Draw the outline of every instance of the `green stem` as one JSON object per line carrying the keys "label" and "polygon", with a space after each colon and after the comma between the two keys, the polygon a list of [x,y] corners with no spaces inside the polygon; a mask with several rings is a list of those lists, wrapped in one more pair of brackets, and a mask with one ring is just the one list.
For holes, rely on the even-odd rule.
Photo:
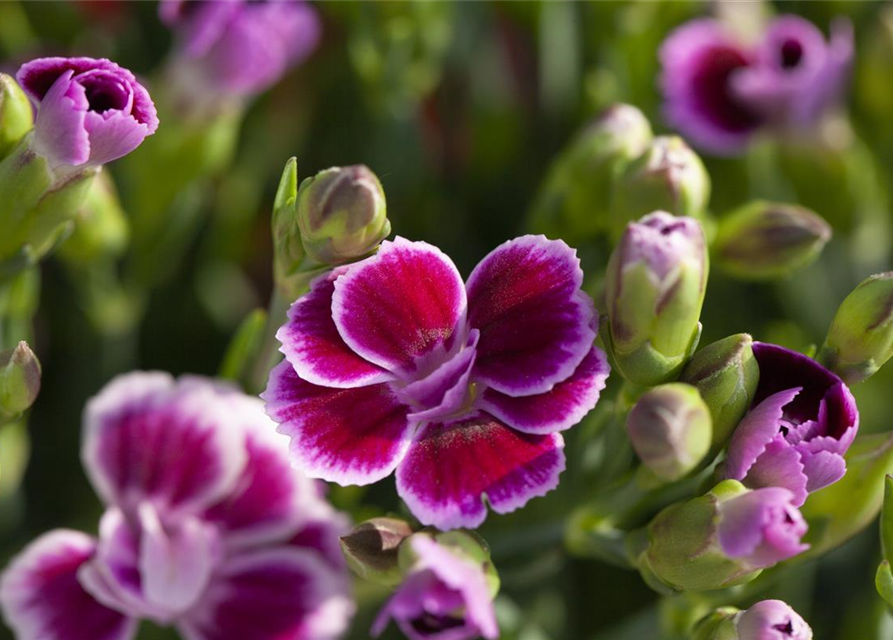
{"label": "green stem", "polygon": [[278,329],[285,321],[286,313],[289,307],[289,302],[276,287],[270,300],[263,338],[253,365],[249,370],[245,384],[246,391],[250,393],[260,393],[265,387],[269,373],[273,366],[276,355],[276,347],[277,341],[275,336]]}

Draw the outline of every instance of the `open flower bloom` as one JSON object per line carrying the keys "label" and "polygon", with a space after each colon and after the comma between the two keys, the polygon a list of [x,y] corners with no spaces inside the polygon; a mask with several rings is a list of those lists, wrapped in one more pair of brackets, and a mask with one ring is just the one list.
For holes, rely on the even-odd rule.
{"label": "open flower bloom", "polygon": [[737,614],[735,622],[739,640],[812,640],[813,636],[812,630],[799,614],[783,601],[777,600],[764,600]]}
{"label": "open flower bloom", "polygon": [[146,137],[156,131],[158,123],[155,107],[148,93],[131,72],[106,59],[53,57],[37,59],[22,65],[15,78],[38,107],[32,146],[36,153],[47,158],[52,168],[98,166],[126,155],[138,147]]}
{"label": "open flower bloom", "polygon": [[761,42],[753,46],[740,41],[719,22],[711,19],[698,19],[685,24],[672,33],[662,45],[660,55],[663,70],[661,84],[664,95],[666,119],[696,145],[717,154],[733,154],[741,151],[754,133],[764,126],[779,131],[810,127],[831,107],[837,103],[847,80],[853,56],[852,26],[846,21],[834,22],[830,41],[812,24],[798,16],[787,15],[776,18],[768,27]]}
{"label": "open flower bloom", "polygon": [[489,640],[495,640],[499,634],[494,612],[491,591],[482,566],[437,543],[430,537],[419,535],[409,541],[418,560],[394,595],[377,616],[371,634],[376,637],[382,633],[391,619],[395,620],[403,633],[411,640],[471,640],[482,636]]}
{"label": "open flower bloom", "polygon": [[286,440],[273,432],[258,401],[205,379],[185,378],[176,381],[161,373],[133,373],[117,378],[89,403],[85,415],[83,462],[91,481],[108,508],[101,522],[98,540],[76,531],[58,530],[44,535],[13,560],[0,579],[0,604],[5,619],[20,640],[123,640],[133,638],[140,617],[175,626],[186,640],[318,640],[338,637],[347,625],[353,607],[337,542],[347,523],[320,496],[315,484],[288,466]]}
{"label": "open flower bloom", "polygon": [[593,345],[595,316],[592,300],[580,290],[583,275],[574,251],[564,243],[526,235],[499,246],[478,265],[464,285],[453,261],[433,246],[400,238],[383,244],[375,256],[317,279],[309,292],[292,306],[287,323],[277,333],[286,359],[273,370],[264,395],[267,412],[291,438],[291,457],[307,474],[345,485],[368,485],[396,471],[398,492],[420,522],[443,529],[478,526],[486,518],[485,496],[495,512],[506,513],[555,488],[564,465],[562,430],[571,427],[595,406],[609,370],[604,354]]}
{"label": "open flower bloom", "polygon": [[766,568],[796,555],[808,549],[810,545],[800,542],[809,527],[795,505],[792,492],[782,488],[765,488],[748,492],[720,503],[718,509],[717,538],[723,554],[744,564],[751,570]]}
{"label": "open flower bloom", "polygon": [[784,487],[792,492],[797,505],[803,504],[809,492],[818,490],[839,480],[846,471],[844,455],[854,439],[858,428],[859,415],[854,397],[840,378],[810,358],[779,346],[754,342],[753,351],[760,368],[760,378],[752,409],[743,419],[733,434],[729,447],[725,471],[726,477],[739,480],[748,487]]}
{"label": "open flower bloom", "polygon": [[162,21],[176,30],[179,37],[177,56],[174,65],[189,69],[188,80],[199,83],[199,91],[210,90],[216,93],[230,95],[250,95],[264,90],[275,83],[289,68],[305,59],[315,48],[320,38],[321,26],[317,13],[309,4],[300,0],[271,0],[266,2],[193,0],[162,0],[159,11]]}

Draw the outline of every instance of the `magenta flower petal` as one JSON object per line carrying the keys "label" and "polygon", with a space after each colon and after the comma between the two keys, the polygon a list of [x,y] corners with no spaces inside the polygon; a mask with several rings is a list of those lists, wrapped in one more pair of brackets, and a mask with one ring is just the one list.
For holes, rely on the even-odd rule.
{"label": "magenta flower petal", "polygon": [[448,550],[430,538],[418,535],[411,540],[412,548],[418,557],[417,564],[376,618],[371,631],[373,636],[381,635],[391,618],[395,620],[409,640],[469,640],[480,637],[496,639],[499,633],[493,609],[491,594],[482,568]]}
{"label": "magenta flower petal", "polygon": [[52,157],[59,163],[75,166],[83,164],[89,160],[91,147],[86,122],[88,105],[84,88],[79,84],[72,82],[73,72],[69,70],[62,74],[45,95],[35,123],[35,147],[41,155]]}
{"label": "magenta flower petal", "polygon": [[778,434],[767,446],[746,473],[747,486],[752,488],[775,487],[787,488],[793,495],[792,503],[798,506],[804,503],[808,494],[808,479],[799,452],[788,444],[782,435]]}
{"label": "magenta flower petal", "polygon": [[148,134],[148,129],[147,125],[140,123],[131,115],[118,111],[110,111],[100,114],[90,110],[86,115],[84,127],[90,141],[90,162],[95,165],[105,164],[128,154],[139,146]]}
{"label": "magenta flower petal", "polygon": [[507,513],[523,506],[532,498],[544,495],[556,487],[560,473],[564,470],[563,440],[559,434],[535,435],[521,433],[506,426],[487,414],[483,414],[452,423],[428,423],[420,432],[397,469],[397,490],[412,512],[423,524],[445,529],[462,527],[475,528],[484,521],[487,512],[483,501],[484,495],[497,513]]}
{"label": "magenta flower petal", "polygon": [[730,443],[726,465],[726,477],[742,481],[750,468],[778,433],[784,407],[790,404],[795,397],[801,392],[802,388],[791,388],[774,394],[758,404],[748,413],[735,430]]}
{"label": "magenta flower petal", "polygon": [[800,542],[808,527],[801,514],[793,504],[793,494],[786,489],[773,487],[758,489],[730,499],[720,505],[720,520],[718,526],[718,537],[723,552],[730,557],[745,560],[755,568],[767,567],[805,551],[810,546]]}
{"label": "magenta flower petal", "polygon": [[199,57],[207,54],[224,32],[230,22],[242,9],[241,2],[236,1],[162,0],[159,4],[159,16],[164,24],[179,29],[184,52],[191,57]]}
{"label": "magenta flower petal", "polygon": [[597,404],[601,391],[605,386],[610,367],[603,351],[594,345],[570,378],[557,384],[548,392],[529,396],[513,397],[489,388],[485,390],[478,404],[482,408],[515,429],[528,433],[541,434],[565,430],[577,424]]}
{"label": "magenta flower petal", "polygon": [[806,488],[811,493],[839,481],[846,473],[846,460],[840,455],[826,450],[815,453],[800,452],[804,473],[808,479]]}
{"label": "magenta flower petal", "polygon": [[554,385],[570,377],[591,348],[595,335],[591,322],[595,312],[592,300],[580,290],[583,274],[575,251],[561,241],[528,235],[503,243],[483,259],[468,278],[469,324],[481,332],[474,378],[503,393],[514,396],[538,394],[550,391]]}
{"label": "magenta flower petal", "polygon": [[662,66],[660,82],[665,99],[664,110],[666,119],[695,144],[717,154],[731,154],[740,151],[761,124],[758,114],[737,99],[733,87],[734,77],[754,63],[755,54],[735,41],[716,20],[698,19],[687,23],[671,33],[661,46],[659,54]]}
{"label": "magenta flower petal", "polygon": [[313,384],[339,388],[348,388],[380,383],[393,379],[393,375],[381,368],[365,360],[350,349],[339,334],[332,317],[332,298],[335,288],[335,282],[347,269],[340,268],[313,281],[309,292],[294,303],[288,313],[289,321],[281,327],[276,336],[282,345],[280,349],[300,377]]}
{"label": "magenta flower petal", "polygon": [[136,636],[137,621],[100,604],[79,583],[77,576],[80,567],[90,559],[95,549],[95,540],[81,533],[67,530],[56,530],[41,536],[13,560],[0,579],[0,603],[5,621],[20,640],[130,640]]}
{"label": "magenta flower petal", "polygon": [[40,102],[50,90],[57,79],[70,71],[77,75],[96,70],[102,70],[116,73],[123,79],[130,82],[136,82],[135,76],[128,70],[107,59],[96,59],[84,57],[66,58],[62,56],[36,59],[22,65],[16,75],[16,79],[28,96],[36,102]]}
{"label": "magenta flower petal", "polygon": [[279,431],[291,438],[290,448],[292,459],[308,475],[344,485],[372,483],[389,475],[404,456],[409,445],[414,425],[407,421],[408,408],[398,399],[388,385],[381,384],[353,389],[334,389],[313,385],[300,379],[288,361],[283,361],[271,373],[267,389],[262,395],[268,415],[279,424]]}
{"label": "magenta flower petal", "polygon": [[274,640],[295,639],[332,640],[342,634],[353,611],[353,604],[347,596],[347,583],[342,574],[333,572],[319,557],[304,550],[287,547],[280,547],[251,552],[229,560],[217,574],[204,599],[177,627],[185,640]]}
{"label": "magenta flower petal", "polygon": [[169,513],[200,509],[216,502],[231,490],[244,466],[246,457],[242,431],[232,419],[232,414],[209,385],[176,385],[168,374],[135,372],[117,378],[88,403],[85,413],[85,431],[82,455],[84,466],[97,491],[108,503],[121,506],[126,512],[135,513],[139,502],[148,499]]}
{"label": "magenta flower petal", "polygon": [[391,371],[413,372],[418,370],[424,357],[451,350],[456,340],[464,340],[464,335],[456,335],[462,331],[467,305],[464,285],[454,263],[437,248],[422,242],[411,242],[399,237],[394,242],[385,241],[376,255],[351,267],[346,273],[336,280],[332,306],[334,321],[343,339],[355,352],[369,361]]}

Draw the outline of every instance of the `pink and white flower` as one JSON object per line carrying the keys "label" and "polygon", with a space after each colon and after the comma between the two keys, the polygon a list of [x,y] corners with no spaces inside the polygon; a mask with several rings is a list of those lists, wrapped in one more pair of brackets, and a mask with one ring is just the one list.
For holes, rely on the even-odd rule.
{"label": "pink and white flower", "polygon": [[58,530],[43,535],[12,561],[0,579],[0,605],[4,618],[20,640],[128,640],[135,637],[139,618],[175,626],[185,640],[318,640],[340,637],[353,613],[348,580],[336,542],[347,522],[321,498],[316,484],[289,466],[286,441],[272,431],[259,401],[201,377],[175,380],[163,373],[133,373],[117,378],[87,405],[82,456],[89,478],[108,508],[101,521],[98,540],[76,531]]}
{"label": "pink and white flower", "polygon": [[420,522],[443,529],[479,526],[486,517],[485,497],[495,512],[506,513],[555,488],[565,464],[561,432],[577,423],[595,406],[610,370],[603,352],[594,346],[596,315],[592,300],[581,289],[583,276],[576,253],[564,243],[526,235],[501,245],[483,259],[464,284],[454,263],[436,247],[399,238],[383,243],[377,254],[355,265],[339,268],[315,281],[309,293],[294,303],[278,335],[286,359],[273,370],[264,395],[267,413],[279,424],[279,431],[291,437],[291,459],[309,475],[344,485],[365,485],[381,480],[396,470],[397,491]]}

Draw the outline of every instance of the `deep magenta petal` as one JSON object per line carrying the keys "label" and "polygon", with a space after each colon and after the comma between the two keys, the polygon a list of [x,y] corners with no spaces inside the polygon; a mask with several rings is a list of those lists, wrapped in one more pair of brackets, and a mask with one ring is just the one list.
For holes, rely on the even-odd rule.
{"label": "deep magenta petal", "polygon": [[36,59],[22,65],[16,75],[16,79],[28,96],[35,102],[40,102],[50,90],[54,83],[65,73],[71,71],[74,76],[94,70],[102,70],[112,72],[128,82],[135,83],[136,79],[130,71],[107,59],[97,59],[85,57],[49,57]]}
{"label": "deep magenta petal", "polygon": [[411,242],[399,237],[392,242],[385,241],[376,255],[353,266],[336,281],[332,304],[334,320],[340,334],[352,350],[374,364],[392,371],[415,372],[427,356],[443,351],[449,351],[457,339],[464,339],[463,331],[467,305],[464,285],[453,262],[438,249],[423,242]]}
{"label": "deep magenta petal", "polygon": [[187,380],[176,383],[168,374],[136,372],[117,377],[88,403],[85,413],[85,433],[82,454],[84,467],[101,497],[109,504],[120,506],[126,512],[134,514],[140,501],[150,500],[170,516],[177,512],[197,511],[216,502],[232,489],[246,462],[243,431],[226,402],[222,401],[212,385]]}
{"label": "deep magenta petal", "polygon": [[335,572],[315,554],[288,546],[251,552],[230,559],[216,576],[201,603],[177,627],[185,640],[331,640],[344,633],[355,607],[349,597],[348,582],[340,572]]}
{"label": "deep magenta petal", "polygon": [[77,575],[80,568],[88,561],[95,551],[96,542],[85,534],[67,530],[55,530],[37,539],[12,561],[0,578],[0,603],[5,621],[20,640],[130,640],[136,636],[137,621],[100,604],[79,583]]}
{"label": "deep magenta petal", "polygon": [[512,427],[524,432],[541,434],[568,429],[583,419],[597,404],[601,391],[605,386],[610,368],[604,353],[597,347],[593,346],[590,352],[568,379],[557,384],[549,392],[528,396],[514,397],[503,394],[491,388],[485,390],[477,405]]}
{"label": "deep magenta petal", "polygon": [[521,433],[504,425],[488,414],[483,413],[478,416],[451,423],[428,423],[421,431],[397,469],[397,492],[420,522],[445,530],[458,527],[477,528],[486,518],[485,496],[495,512],[507,513],[523,506],[532,498],[544,495],[556,487],[565,463],[562,438],[559,434],[537,435]]}
{"label": "deep magenta petal", "polygon": [[593,302],[581,289],[583,275],[576,252],[562,241],[527,235],[507,242],[499,246],[480,262],[468,279],[469,325],[481,332],[473,378],[503,393],[515,396],[545,393],[558,383],[570,377],[591,348],[595,335],[591,322],[595,314]]}
{"label": "deep magenta petal", "polygon": [[279,424],[279,431],[291,438],[290,449],[291,460],[307,475],[344,485],[360,485],[372,483],[389,475],[403,457],[409,445],[414,426],[407,421],[408,408],[395,396],[388,385],[382,384],[352,389],[334,389],[313,385],[299,378],[288,361],[283,361],[271,372],[267,390],[262,394],[268,415]]}
{"label": "deep magenta petal", "polygon": [[335,282],[347,269],[341,268],[319,278],[312,283],[310,291],[295,302],[288,312],[288,322],[280,328],[276,336],[282,345],[280,349],[300,377],[310,383],[329,387],[348,388],[380,383],[393,379],[392,375],[380,367],[365,360],[349,348],[339,334],[332,317],[332,298],[335,288]]}

